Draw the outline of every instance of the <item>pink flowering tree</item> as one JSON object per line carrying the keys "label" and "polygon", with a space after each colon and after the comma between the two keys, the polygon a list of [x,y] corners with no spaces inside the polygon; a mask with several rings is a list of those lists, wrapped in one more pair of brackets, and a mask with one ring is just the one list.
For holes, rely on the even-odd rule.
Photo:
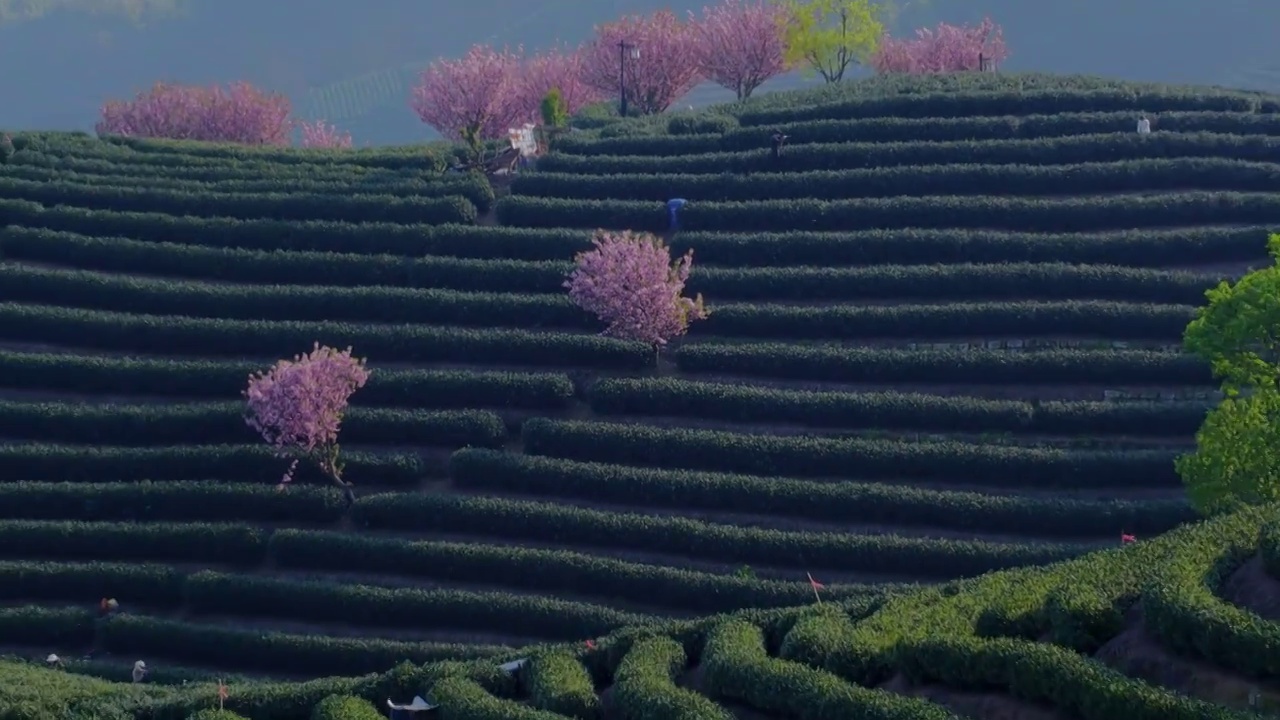
{"label": "pink flowering tree", "polygon": [[328,124],[321,119],[314,122],[302,121],[299,124],[301,135],[301,144],[302,148],[324,149],[351,148],[353,143],[349,132],[341,132],[336,126]]}
{"label": "pink flowering tree", "polygon": [[940,23],[936,30],[918,29],[915,38],[905,39],[884,38],[871,59],[870,65],[879,73],[941,73],[975,71],[995,68],[1008,57],[1009,53],[1003,38],[1002,29],[988,18],[976,26],[957,26]]}
{"label": "pink flowering tree", "polygon": [[224,89],[220,86],[202,87],[158,83],[151,90],[139,94],[132,101],[111,101],[104,104],[96,130],[99,134],[282,146],[288,144],[292,127],[289,101],[282,95],[261,91],[246,83],[235,83]]}
{"label": "pink flowering tree", "polygon": [[243,394],[247,401],[246,423],[282,456],[293,459],[280,484],[281,490],[291,481],[300,460],[312,461],[329,480],[349,491],[350,484],[342,478],[343,466],[340,461],[338,439],[342,419],[352,394],[367,383],[369,375],[364,359],[353,358],[350,348],[342,352],[316,343],[310,353],[279,361],[270,370],[252,375]]}
{"label": "pink flowering tree", "polygon": [[478,157],[484,141],[507,138],[509,130],[533,119],[538,105],[528,103],[522,87],[522,62],[519,56],[504,49],[500,52],[489,47],[474,45],[461,59],[436,61],[423,72],[419,83],[412,91],[410,106],[423,122],[434,128],[450,141],[465,141]]}
{"label": "pink flowering tree", "polygon": [[694,46],[700,75],[723,87],[734,91],[738,100],[744,100],[765,81],[787,71],[789,67],[785,30],[790,14],[786,7],[761,0],[722,0],[718,5],[705,7],[701,18],[690,23],[697,41]]}
{"label": "pink flowering tree", "polygon": [[560,47],[553,47],[547,51],[528,58],[521,66],[519,84],[520,106],[528,111],[529,116],[536,116],[543,100],[553,90],[557,90],[564,109],[568,115],[574,115],[587,105],[606,99],[606,94],[584,82],[584,57],[581,48],[571,50]]}
{"label": "pink flowering tree", "polygon": [[701,295],[691,299],[682,295],[691,267],[693,256],[692,249],[673,264],[668,246],[658,236],[628,231],[618,234],[599,230],[593,238],[594,249],[578,254],[575,267],[564,284],[573,302],[607,324],[605,335],[652,344],[656,354],[670,339],[685,334],[691,321],[707,318],[708,314]]}
{"label": "pink flowering tree", "polygon": [[692,89],[700,81],[697,48],[699,38],[691,24],[683,22],[671,11],[661,11],[647,17],[631,16],[595,28],[595,38],[583,48],[583,82],[607,96],[614,96],[622,85],[629,103],[641,113],[650,114],[663,112]]}

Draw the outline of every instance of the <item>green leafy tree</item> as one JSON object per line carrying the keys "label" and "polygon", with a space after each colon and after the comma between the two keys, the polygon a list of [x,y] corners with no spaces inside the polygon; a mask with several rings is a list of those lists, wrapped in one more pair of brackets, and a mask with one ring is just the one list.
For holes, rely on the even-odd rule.
{"label": "green leafy tree", "polygon": [[1209,362],[1226,396],[1222,403],[1208,414],[1196,437],[1197,450],[1176,460],[1176,468],[1186,487],[1189,501],[1202,513],[1210,514],[1224,511],[1241,504],[1260,504],[1280,499],[1280,369],[1280,235],[1271,235],[1269,246],[1276,263],[1248,274],[1234,283],[1225,281],[1206,293],[1208,305],[1200,310],[1183,335],[1186,349]]}
{"label": "green leafy tree", "polygon": [[784,35],[787,47],[787,61],[793,66],[806,66],[809,72],[818,74],[828,83],[840,82],[851,65],[865,62],[877,48],[885,32],[885,26],[881,18],[882,8],[867,0],[784,0],[789,16]]}
{"label": "green leafy tree", "polygon": [[1201,513],[1213,514],[1230,510],[1240,505],[1263,504],[1280,500],[1280,391],[1269,388],[1226,399],[1208,414],[1196,437],[1197,451],[1178,458],[1175,465],[1186,487],[1189,502]]}
{"label": "green leafy tree", "polygon": [[1224,390],[1230,395],[1249,388],[1275,388],[1280,371],[1280,235],[1272,235],[1268,246],[1277,263],[1250,273],[1234,283],[1224,282],[1206,293],[1209,303],[1188,326],[1184,335],[1184,345],[1191,352],[1207,360],[1216,376],[1222,379]]}

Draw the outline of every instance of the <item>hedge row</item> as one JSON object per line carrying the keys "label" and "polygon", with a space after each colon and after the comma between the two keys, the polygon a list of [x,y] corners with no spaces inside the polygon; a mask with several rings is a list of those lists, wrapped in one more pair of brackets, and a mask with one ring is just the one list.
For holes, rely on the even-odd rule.
{"label": "hedge row", "polygon": [[518,175],[511,185],[513,195],[586,200],[615,200],[663,202],[675,196],[703,202],[746,202],[789,199],[838,200],[853,198],[896,198],[940,195],[953,196],[1023,196],[1090,195],[1110,193],[1198,190],[1209,191],[1266,192],[1280,181],[1280,165],[1218,158],[1177,158],[1048,166],[975,164],[895,167],[875,169],[739,175],[654,174],[581,175],[543,172]]}
{"label": "hedge row", "polygon": [[737,174],[851,170],[861,168],[966,164],[987,165],[1038,165],[1047,166],[1181,157],[1196,158],[1225,158],[1258,162],[1276,162],[1280,155],[1280,137],[1202,133],[1161,133],[1146,135],[1130,132],[1107,135],[1089,135],[1031,140],[1006,140],[921,143],[818,143],[789,147],[776,159],[770,147],[746,151],[664,156],[580,156],[551,154],[539,160],[539,171],[588,175],[645,174]]}
{"label": "hedge row", "polygon": [[434,198],[409,198],[378,194],[336,196],[329,194],[294,192],[254,193],[219,193],[187,190],[139,189],[129,186],[98,186],[59,181],[34,182],[0,177],[0,194],[7,198],[26,200],[48,205],[66,205],[94,209],[141,212],[155,212],[203,217],[277,218],[287,220],[342,220],[348,222],[387,222],[440,224],[474,222],[477,216],[476,206],[467,198],[457,195]]}
{"label": "hedge row", "polygon": [[1180,655],[1202,658],[1217,666],[1257,679],[1275,678],[1280,671],[1280,660],[1272,650],[1280,641],[1280,623],[1260,617],[1250,610],[1231,603],[1219,596],[1231,574],[1252,556],[1258,548],[1258,528],[1238,525],[1231,534],[1223,534],[1212,543],[1184,544],[1157,572],[1157,578],[1142,592],[1144,626],[1164,647]]}
{"label": "hedge row", "polygon": [[437,166],[442,152],[453,148],[426,146],[401,146],[370,149],[298,149],[294,148],[118,136],[99,138],[87,135],[79,137],[67,134],[34,139],[29,142],[25,134],[14,137],[15,149],[70,154],[87,157],[129,158],[139,162],[151,161],[160,164],[179,166],[204,159],[211,163],[242,162],[246,161],[279,164],[321,164],[340,167],[348,166],[396,170],[429,169]]}
{"label": "hedge row", "polygon": [[21,562],[0,561],[0,601],[55,602],[74,601],[82,606],[102,597],[117,598],[127,607],[140,604],[149,607],[176,607],[182,604],[186,574],[173,567],[160,565],[137,565],[112,563]]}
{"label": "hedge row", "polygon": [[[145,314],[158,307],[174,315],[213,319],[330,322],[422,323],[468,327],[525,327],[588,330],[600,328],[599,320],[575,306],[567,295],[483,293],[399,288],[336,288],[320,286],[247,286],[123,277],[109,273],[14,266],[0,268],[0,300],[86,307],[101,311]],[[993,335],[1082,335],[1096,338],[1178,340],[1195,312],[1191,306],[1071,301],[1063,302],[1015,302],[914,305],[847,306],[716,305],[708,321],[695,326],[694,334],[760,338],[936,338]]]}
{"label": "hedge row", "polygon": [[84,152],[68,149],[63,153],[20,152],[11,158],[8,164],[11,168],[33,168],[86,175],[141,175],[151,178],[213,182],[229,180],[259,180],[301,176],[314,181],[372,182],[405,181],[430,181],[449,179],[457,176],[437,177],[419,170],[392,170],[350,163],[312,162],[286,163],[251,160],[221,160],[189,155],[184,159],[188,162],[177,164],[155,162],[159,160],[173,160],[172,156],[146,155],[124,152],[114,148],[105,153]]}
{"label": "hedge row", "polygon": [[269,484],[228,483],[221,481],[129,482],[34,482],[9,479],[0,485],[0,518],[8,520],[55,520],[157,522],[243,522],[328,524],[340,519],[344,511],[342,492],[333,486],[296,486],[282,494]]}
{"label": "hedge row", "polygon": [[289,357],[317,342],[336,347],[354,346],[358,354],[380,362],[447,362],[472,364],[517,362],[530,366],[559,367],[575,365],[607,369],[639,369],[652,363],[652,350],[642,343],[621,341],[596,335],[513,330],[481,330],[413,325],[364,324],[329,322],[226,320],[157,315],[138,315],[0,302],[0,339],[125,352],[225,357],[264,356]]}
{"label": "hedge row", "polygon": [[[681,226],[691,230],[738,231],[783,231],[797,228],[822,231],[868,230],[886,228],[959,228],[1016,227],[1024,231],[1097,231],[1150,227],[1235,223],[1272,224],[1280,222],[1280,198],[1265,193],[1189,192],[1183,193],[1062,198],[956,197],[951,196],[840,200],[767,200],[749,203],[690,202],[681,212]],[[498,220],[506,225],[532,227],[626,228],[658,232],[665,230],[667,219],[663,204],[620,200],[576,200],[507,196],[497,204]]]}
{"label": "hedge row", "polygon": [[[45,403],[0,400],[0,423],[9,439],[50,442],[147,447],[188,444],[251,443],[261,438],[244,423],[244,402],[121,405],[117,404],[88,405],[83,403]],[[457,447],[470,446],[501,448],[506,440],[506,428],[502,417],[488,411],[420,411],[385,409],[353,408],[344,413],[341,436],[345,443],[368,445]]]}
{"label": "hedge row", "polygon": [[[499,265],[470,263],[465,260],[554,261],[537,267],[519,263],[519,270],[503,271],[506,291],[559,292],[563,274],[576,253],[590,247],[590,230],[473,226],[421,226],[214,219],[93,211],[62,207],[45,210],[28,202],[0,200],[0,213],[24,228],[0,229],[0,252],[87,268],[84,262],[105,263],[100,269],[124,271],[141,267],[191,277],[191,270],[173,273],[175,267],[205,267],[199,277],[284,284],[304,277],[317,284],[344,286],[379,285],[476,289],[471,285],[451,285],[449,278],[459,274],[467,284],[479,267],[493,273]],[[673,254],[696,248],[698,258],[694,278],[711,267],[760,269],[756,266],[842,266],[1052,262],[1119,265],[1144,268],[1239,261],[1267,261],[1268,226],[1238,226],[1227,227],[1127,230],[1097,233],[1040,233],[977,229],[912,229],[830,233],[796,232],[733,234],[682,231],[672,239]],[[212,248],[294,251],[289,253],[211,253]],[[105,242],[86,246],[82,237],[50,234],[41,230],[76,232]],[[146,244],[168,241],[201,246],[148,248]],[[191,258],[174,260],[179,250]],[[251,264],[264,268],[260,271],[245,270]],[[387,252],[403,257],[371,256]],[[332,252],[349,253],[341,257],[327,256]]]}
{"label": "hedge row", "polygon": [[52,608],[21,606],[0,608],[0,641],[8,645],[25,645],[39,647],[83,648],[92,645],[95,635],[95,615],[93,611],[74,608]]}
{"label": "hedge row", "polygon": [[383,716],[373,704],[361,698],[334,695],[327,698],[315,706],[312,720],[382,720]]}
{"label": "hedge row", "polygon": [[764,435],[625,424],[565,421],[536,418],[526,421],[522,430],[525,453],[579,461],[771,476],[929,479],[1013,487],[1168,487],[1180,482],[1172,466],[1176,452],[1162,450],[1102,451],[1023,447],[949,441],[908,441]]}
{"label": "hedge row", "polygon": [[599,379],[588,392],[592,411],[598,415],[641,415],[711,419],[733,422],[751,421],[833,428],[866,428],[971,433],[991,432],[1076,435],[1193,436],[1211,405],[1200,403],[1054,401],[1036,402],[894,392],[866,393],[791,390],[662,378],[642,379]]}
{"label": "hedge row", "polygon": [[[405,296],[385,288],[414,288],[413,294],[447,298],[447,290],[471,291],[470,298],[484,298],[478,292],[561,294],[571,262],[468,260],[449,258],[410,258],[303,252],[273,252],[189,246],[79,236],[48,231],[11,227],[0,231],[0,256],[113,273],[141,272],[173,278],[213,279],[248,284],[298,284],[301,278],[334,294],[336,288],[381,287],[380,295]],[[863,267],[772,267],[744,268],[695,265],[686,289],[721,301],[798,300],[806,301],[879,299],[962,300],[990,299],[1027,300],[1102,299],[1192,305],[1204,303],[1204,291],[1218,282],[1217,274],[1097,265],[1002,262],[998,264],[898,265]],[[1260,261],[1263,245],[1251,234],[1238,253]],[[811,242],[809,249],[853,250],[828,236]],[[768,248],[740,243],[746,259],[769,265],[771,259],[754,255]],[[1231,238],[1223,238],[1217,256],[1232,260]],[[805,249],[779,243],[777,250],[793,249],[796,259],[805,259]],[[4,271],[36,278],[45,276],[15,267]],[[1174,246],[1181,245],[1167,232],[1156,233]],[[718,248],[735,251],[710,237],[713,254]],[[395,316],[384,303],[377,312]],[[361,296],[358,290],[339,296]],[[699,259],[706,245],[698,243]],[[922,247],[923,255],[934,248]]]}
{"label": "hedge row", "polygon": [[796,572],[825,570],[884,574],[937,579],[981,574],[996,569],[1052,562],[1081,554],[1088,546],[1061,543],[1009,544],[876,535],[798,532],[717,524],[682,518],[599,511],[560,504],[473,497],[451,497],[435,495],[380,495],[361,501],[354,510],[355,521],[372,529],[475,535],[479,533],[499,534],[506,541],[525,541],[670,554],[716,562],[787,568]]}
{"label": "hedge row", "polygon": [[411,257],[432,255],[495,259],[570,259],[576,251],[590,246],[588,232],[560,229],[539,232],[526,229],[454,224],[402,224],[398,223],[276,219],[272,217],[252,218],[179,216],[156,212],[121,212],[112,210],[62,206],[49,208],[23,200],[0,199],[0,218],[13,225],[79,233],[91,237],[126,237],[137,241],[172,242],[210,247],[352,253],[358,255],[390,254]]}
{"label": "hedge row", "polygon": [[0,521],[0,556],[26,559],[167,562],[213,562],[242,565],[258,565],[266,557],[267,534],[259,528],[243,525],[191,523],[181,524],[157,523],[108,523],[17,521]]}
{"label": "hedge row", "polygon": [[564,720],[562,715],[528,706],[515,700],[496,697],[475,681],[461,676],[448,676],[433,684],[431,694],[434,701],[440,704],[439,714],[440,720]]}
{"label": "hedge row", "polygon": [[664,637],[639,641],[625,656],[617,670],[612,688],[614,701],[621,716],[631,720],[733,720],[734,716],[707,698],[690,689],[678,686],[675,681],[685,670],[689,663],[684,649],[677,641]]}
{"label": "hedge row", "polygon": [[[657,156],[748,150],[770,147],[772,133],[780,131],[788,136],[788,146],[819,143],[868,142],[942,142],[1052,138],[1079,135],[1106,134],[1132,131],[1135,121],[1134,111],[1069,113],[1045,115],[978,116],[914,118],[892,117],[811,120],[733,129],[721,134],[636,136],[609,138],[566,136],[557,143],[556,152],[572,155]],[[1154,124],[1160,132],[1194,133],[1203,132],[1240,135],[1280,135],[1280,120],[1276,116],[1236,112],[1174,111],[1154,117]]]}
{"label": "hedge row", "polygon": [[581,720],[597,720],[603,713],[601,703],[593,685],[592,679],[582,664],[572,655],[566,652],[546,652],[533,657],[526,671],[530,705],[534,708]]}
{"label": "hedge row", "polygon": [[99,633],[103,650],[112,654],[163,658],[172,662],[218,667],[232,667],[247,672],[285,673],[321,677],[336,675],[355,676],[384,671],[404,661],[420,664],[440,661],[490,657],[510,652],[510,648],[499,646],[432,643],[317,635],[302,635],[251,629],[237,629],[124,614],[100,624]]}
{"label": "hedge row", "polygon": [[1087,350],[1065,349],[1011,352],[1006,350],[911,350],[819,347],[778,344],[727,344],[701,343],[684,345],[675,352],[675,362],[681,372],[749,376],[815,382],[868,383],[909,382],[935,384],[964,383],[1079,384],[1185,386],[1210,386],[1214,382],[1208,365],[1196,357],[1181,353],[1138,350]]}
{"label": "hedge row", "polygon": [[1070,90],[1055,88],[1051,89],[1009,89],[990,91],[917,93],[882,97],[856,98],[815,105],[749,110],[738,117],[741,126],[758,126],[805,120],[884,117],[921,118],[949,118],[971,116],[1029,115],[1050,115],[1063,113],[1101,112],[1160,113],[1178,111],[1243,112],[1274,111],[1275,103],[1247,93],[1201,94],[1193,91],[1151,92],[1136,93],[1131,89]]}
{"label": "hedge row", "polygon": [[[150,448],[44,444],[0,444],[0,476],[17,480],[85,482],[136,480],[177,481],[214,479],[247,483],[277,483],[287,463],[265,445],[238,445],[178,446]],[[377,453],[344,451],[345,478],[359,485],[382,485],[399,486],[416,485],[425,475],[441,472],[419,456],[411,453]],[[296,475],[299,483],[323,481],[319,473],[308,464],[301,464]]]}
{"label": "hedge row", "polygon": [[[270,362],[146,359],[10,352],[0,350],[0,373],[11,388],[120,396],[139,395],[161,397],[222,399],[236,396],[244,389],[247,375],[270,367]],[[456,409],[486,407],[554,411],[564,408],[574,396],[574,384],[567,375],[548,373],[477,372],[446,370],[401,370],[380,368],[375,361],[367,385],[352,397],[356,406]]]}
{"label": "hedge row", "polygon": [[[965,532],[1065,538],[1111,537],[1119,527],[1143,535],[1156,535],[1197,517],[1185,500],[1099,501],[1049,497],[938,491],[904,485],[822,481],[629,467],[524,456],[485,450],[463,450],[452,455],[449,475],[457,485],[477,491],[580,500],[692,512],[717,511],[788,517],[831,523],[864,523]],[[751,606],[780,604],[764,593]],[[664,589],[652,597],[668,597],[673,590]],[[802,597],[787,593],[786,598],[803,601]],[[717,592],[729,594],[729,586]]]}
{"label": "hedge row", "polygon": [[[747,607],[775,607],[805,603],[810,591],[806,584],[708,573],[652,564],[644,564],[576,552],[518,547],[510,544],[486,544],[370,538],[337,533],[278,530],[270,540],[271,555],[280,567],[314,571],[345,572],[358,571],[425,578],[439,582],[495,584],[528,592],[555,595],[568,591],[598,599],[606,605],[639,603],[682,611],[709,613],[728,612]],[[357,505],[356,516],[375,522],[385,508],[405,499],[400,496],[380,495],[361,499]],[[871,594],[880,588],[843,584],[832,589],[835,597]]]}
{"label": "hedge row", "polygon": [[403,176],[351,175],[326,178],[312,174],[305,168],[292,169],[287,173],[278,172],[251,178],[199,180],[156,176],[151,169],[114,165],[98,173],[87,174],[20,165],[6,164],[0,170],[0,179],[65,184],[82,188],[135,189],[151,192],[230,195],[265,194],[280,196],[298,195],[323,196],[331,198],[369,195],[399,199],[464,197],[482,211],[487,210],[494,201],[493,189],[485,178],[477,174],[443,176],[428,181],[415,177]]}
{"label": "hedge row", "polygon": [[334,584],[330,582],[287,580],[204,571],[188,577],[184,586],[186,606],[193,613],[266,617],[317,623],[338,623],[367,627],[437,629],[509,634],[522,637],[566,641],[606,634],[620,627],[648,622],[650,617],[587,604],[551,598],[496,592],[476,592],[448,589],[391,588]]}
{"label": "hedge row", "polygon": [[715,695],[742,702],[753,708],[782,716],[813,720],[860,717],[881,720],[949,720],[957,717],[942,707],[926,700],[851,684],[830,673],[800,663],[769,657],[763,632],[753,625],[740,620],[725,622],[711,631],[703,651],[703,665],[707,690]]}

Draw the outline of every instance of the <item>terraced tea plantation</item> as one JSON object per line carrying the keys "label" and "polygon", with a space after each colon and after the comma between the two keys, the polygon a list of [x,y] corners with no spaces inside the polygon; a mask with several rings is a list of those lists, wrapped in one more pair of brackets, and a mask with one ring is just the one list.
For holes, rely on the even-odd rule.
{"label": "terraced tea plantation", "polygon": [[[1280,225],[1280,98],[1056,77],[983,75],[850,84],[815,92],[767,95],[731,111],[618,122],[564,137],[555,153],[495,192],[484,178],[441,174],[421,147],[337,152],[252,149],[54,134],[14,134],[16,153],[0,166],[0,548],[0,651],[32,658],[94,656],[98,675],[144,658],[157,678],[208,678],[213,670],[294,678],[384,672],[400,661],[485,660],[286,690],[249,684],[227,706],[257,718],[306,718],[324,693],[357,694],[381,703],[388,687],[431,693],[450,718],[939,718],[960,715],[1104,718],[1231,718],[1234,711],[1175,696],[1158,685],[1240,709],[1248,704],[1251,676],[1274,674],[1261,644],[1277,631],[1213,642],[1242,612],[1208,587],[1258,549],[1263,514],[1246,514],[1148,541],[1192,518],[1173,468],[1216,395],[1208,367],[1178,351],[1182,331],[1209,286],[1267,261],[1266,234]],[[284,493],[274,487],[285,467],[244,424],[240,394],[248,375],[320,342],[367,356],[373,375],[344,422],[343,447],[359,498],[348,511],[339,492],[305,475]],[[650,347],[598,336],[599,324],[568,302],[563,280],[596,227],[664,232],[675,252],[696,251],[690,291],[704,293],[713,314],[656,359]],[[183,717],[214,690],[157,686],[119,694],[120,717]],[[1194,688],[1148,673],[1122,634],[1152,653],[1197,652],[1221,666]],[[1050,563],[1119,545],[1123,533],[1140,542],[1056,567],[951,583],[995,570]],[[561,642],[514,684],[495,664]],[[107,697],[115,690],[63,679],[56,691]],[[665,202],[684,197],[680,232],[668,232]],[[752,608],[730,623],[692,618]],[[99,618],[99,598],[118,598],[119,612]],[[1091,652],[1147,685],[1077,655]],[[790,137],[778,158],[769,147],[775,130]],[[1133,132],[1140,113],[1152,117],[1152,135]],[[46,680],[24,675],[9,684],[35,688]],[[818,607],[807,574],[824,584]]]}

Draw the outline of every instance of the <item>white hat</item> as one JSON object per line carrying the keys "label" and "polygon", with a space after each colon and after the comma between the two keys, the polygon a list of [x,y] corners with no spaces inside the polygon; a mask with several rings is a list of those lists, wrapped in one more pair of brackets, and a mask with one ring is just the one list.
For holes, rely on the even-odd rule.
{"label": "white hat", "polygon": [[143,660],[139,660],[135,662],[134,667],[135,669],[139,669],[146,670],[146,664]]}
{"label": "white hat", "polygon": [[55,654],[49,654],[44,662],[52,664],[60,662],[59,656]]}

